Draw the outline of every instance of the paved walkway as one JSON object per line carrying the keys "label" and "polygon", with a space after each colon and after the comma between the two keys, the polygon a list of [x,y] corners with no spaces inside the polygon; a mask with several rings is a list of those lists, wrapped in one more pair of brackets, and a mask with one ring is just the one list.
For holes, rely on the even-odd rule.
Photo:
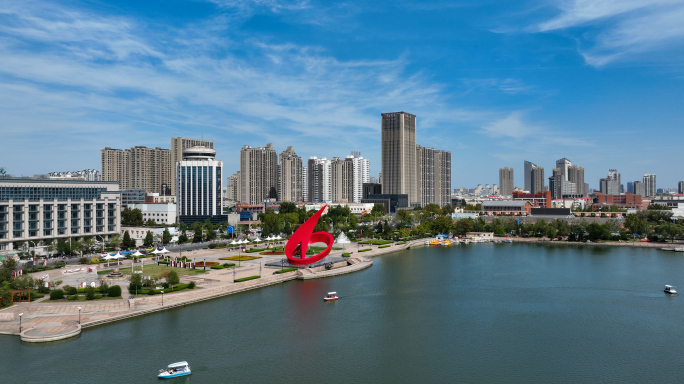
{"label": "paved walkway", "polygon": [[[345,250],[333,251],[330,255],[339,257],[345,251],[352,253],[352,265],[327,271],[322,268],[304,271],[295,271],[279,274],[273,274],[278,268],[264,267],[265,262],[279,261],[283,256],[263,256],[259,259],[242,262],[238,269],[209,270],[204,274],[192,276],[183,276],[182,281],[195,281],[198,287],[194,290],[128,299],[70,303],[54,303],[49,301],[28,303],[20,303],[0,311],[0,318],[7,320],[0,322],[0,334],[19,334],[19,313],[23,314],[21,319],[22,339],[26,337],[44,338],[48,339],[62,335],[74,335],[84,328],[122,319],[194,303],[248,290],[255,289],[300,278],[305,279],[332,276],[357,271],[372,265],[371,257],[377,256],[406,249],[411,246],[423,245],[424,240],[418,240],[405,244],[383,248],[367,245],[349,247]],[[238,253],[221,250],[214,250],[213,254],[203,254],[199,260],[226,262],[218,258]],[[261,274],[261,278],[238,283],[234,283],[234,279]],[[51,271],[55,278],[60,278],[62,271]],[[372,248],[371,251],[360,253],[356,250]],[[126,266],[131,265],[129,261],[122,263]],[[128,297],[127,292],[122,292],[124,297]],[[81,309],[79,327],[79,306]]]}

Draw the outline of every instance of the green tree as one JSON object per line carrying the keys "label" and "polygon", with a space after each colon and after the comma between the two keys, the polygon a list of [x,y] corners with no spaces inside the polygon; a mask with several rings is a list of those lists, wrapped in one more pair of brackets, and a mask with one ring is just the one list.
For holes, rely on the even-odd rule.
{"label": "green tree", "polygon": [[121,239],[120,235],[116,234],[111,236],[107,244],[108,247],[111,248],[115,249],[119,248],[121,243]]}
{"label": "green tree", "polygon": [[151,218],[150,218],[146,221],[145,221],[144,225],[148,227],[156,227],[157,225],[156,221]]}
{"label": "green tree", "polygon": [[5,282],[11,282],[12,274],[17,267],[17,262],[14,258],[10,257],[4,257],[0,262],[0,283]]}
{"label": "green tree", "polygon": [[183,244],[188,242],[188,237],[186,231],[184,231],[179,235],[178,242],[179,244]]}
{"label": "green tree", "polygon": [[121,215],[121,224],[127,226],[139,226],[143,225],[143,215],[141,210],[136,208],[137,209],[131,209],[127,207],[122,210]]}
{"label": "green tree", "polygon": [[438,204],[431,203],[424,206],[423,210],[424,214],[428,215],[429,216],[434,216],[440,214],[441,214],[442,210],[439,206]]}
{"label": "green tree", "polygon": [[147,231],[146,235],[143,241],[143,246],[148,247],[152,246],[154,242],[154,239],[151,231]]}
{"label": "green tree", "polygon": [[129,292],[134,293],[137,295],[137,291],[141,289],[142,289],[142,278],[141,274],[133,274],[130,279],[129,290]]}
{"label": "green tree", "polygon": [[165,229],[162,236],[163,242],[164,244],[168,244],[171,242],[172,238],[172,236],[168,228],[166,229]]}
{"label": "green tree", "polygon": [[133,248],[134,248],[136,244],[134,239],[132,239],[129,233],[130,232],[126,230],[124,233],[123,239],[122,241],[124,245],[124,247],[128,249]]}
{"label": "green tree", "polygon": [[409,211],[401,209],[402,210],[398,210],[395,216],[395,222],[396,222],[398,226],[410,226],[411,222],[411,215]]}
{"label": "green tree", "polygon": [[284,202],[280,204],[279,211],[280,214],[285,214],[294,213],[298,211],[297,205],[291,202]]}
{"label": "green tree", "polygon": [[167,276],[166,279],[168,284],[171,286],[172,290],[175,285],[179,284],[180,280],[178,275],[176,271],[170,271]]}
{"label": "green tree", "polygon": [[450,205],[446,205],[442,207],[441,214],[445,216],[451,215],[454,211],[454,208]]}
{"label": "green tree", "polygon": [[371,215],[377,218],[384,216],[387,214],[385,207],[383,204],[375,204],[372,209],[371,211]]}
{"label": "green tree", "polygon": [[441,216],[435,219],[432,223],[431,228],[433,232],[440,234],[448,234],[454,231],[454,226],[451,217]]}

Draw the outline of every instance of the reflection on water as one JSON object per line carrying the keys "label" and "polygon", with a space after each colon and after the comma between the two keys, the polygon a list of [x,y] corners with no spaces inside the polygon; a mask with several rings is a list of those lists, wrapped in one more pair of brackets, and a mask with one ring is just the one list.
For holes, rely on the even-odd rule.
{"label": "reflection on water", "polygon": [[[662,293],[663,284],[684,285],[684,260],[661,250],[536,244],[475,244],[467,246],[421,248],[376,258],[374,267],[357,273],[323,280],[290,282],[169,311],[84,330],[80,337],[62,342],[39,345],[22,344],[16,337],[0,337],[0,365],[3,383],[50,382],[157,382],[157,370],[172,362],[188,360],[194,374],[170,381],[176,383],[198,382],[357,383],[475,382],[492,383],[541,382],[565,383],[588,382],[640,383],[647,382],[682,382],[684,368],[659,357],[676,350],[684,343],[684,334],[680,330],[684,312],[683,299]],[[321,300],[328,291],[338,291],[339,302]]]}

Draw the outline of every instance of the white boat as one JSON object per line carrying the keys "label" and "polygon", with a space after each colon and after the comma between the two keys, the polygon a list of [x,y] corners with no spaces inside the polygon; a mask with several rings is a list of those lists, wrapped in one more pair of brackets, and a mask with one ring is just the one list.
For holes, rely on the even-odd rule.
{"label": "white boat", "polygon": [[324,298],[325,301],[333,301],[338,300],[338,297],[336,296],[336,292],[328,292],[328,295],[325,297]]}
{"label": "white boat", "polygon": [[158,378],[171,378],[183,376],[191,374],[191,370],[188,363],[185,361],[179,362],[168,365],[166,369],[159,370]]}
{"label": "white boat", "polygon": [[664,292],[668,294],[677,294],[677,292],[673,286],[669,285],[665,285]]}

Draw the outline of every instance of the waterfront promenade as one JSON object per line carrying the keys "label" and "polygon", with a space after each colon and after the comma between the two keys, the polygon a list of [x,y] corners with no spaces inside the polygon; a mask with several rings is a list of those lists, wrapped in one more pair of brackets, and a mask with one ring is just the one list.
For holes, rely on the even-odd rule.
{"label": "waterfront promenade", "polygon": [[[381,248],[377,246],[364,245],[357,247],[353,242],[346,249],[331,252],[331,257],[340,257],[343,252],[350,252],[349,265],[327,270],[322,267],[312,269],[308,268],[280,274],[273,273],[280,268],[265,267],[266,262],[279,261],[283,256],[274,256],[260,255],[260,259],[241,262],[239,267],[219,270],[209,270],[205,273],[192,276],[183,276],[182,282],[195,281],[197,288],[181,292],[128,299],[127,282],[122,282],[122,299],[78,302],[51,302],[46,298],[30,303],[20,303],[0,311],[0,334],[20,335],[24,342],[42,342],[60,340],[78,335],[85,328],[212,299],[249,290],[256,289],[297,279],[304,280],[329,277],[358,271],[372,266],[372,257],[403,250],[413,246],[423,245],[424,240],[416,240],[402,245],[393,244],[389,247]],[[184,252],[184,256],[197,261],[215,261],[224,262],[221,257],[237,255],[238,251],[228,251],[224,249],[215,249],[192,252]],[[235,283],[233,279],[261,274],[262,278]],[[51,271],[50,280],[63,275],[61,270]],[[126,260],[118,268],[131,266],[131,260]],[[100,270],[117,267],[99,264]],[[371,251],[359,253],[358,249],[371,248]],[[37,272],[34,277],[44,276],[46,272]],[[19,313],[24,314],[19,320]],[[19,331],[21,320],[21,334]]]}

